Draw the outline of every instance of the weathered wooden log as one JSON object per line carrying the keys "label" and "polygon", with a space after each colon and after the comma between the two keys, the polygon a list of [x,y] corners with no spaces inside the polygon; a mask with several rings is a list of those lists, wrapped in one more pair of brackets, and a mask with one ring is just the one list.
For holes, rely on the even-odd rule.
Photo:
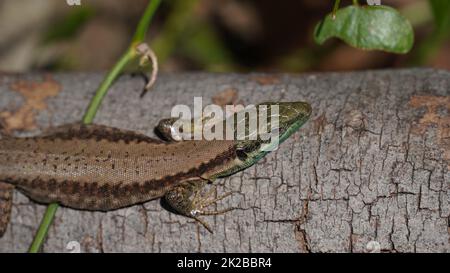
{"label": "weathered wooden log", "polygon": [[[159,119],[169,117],[172,106],[179,104],[193,105],[193,96],[202,96],[204,104],[231,99],[252,105],[264,101],[285,101],[304,100],[312,103],[313,113],[310,121],[297,133],[259,163],[243,172],[218,181],[218,192],[239,191],[218,205],[218,209],[231,206],[240,208],[226,214],[207,218],[214,231],[213,235],[190,219],[168,212],[156,201],[106,213],[82,211],[60,208],[43,248],[43,252],[70,252],[66,247],[78,242],[82,252],[310,252],[365,252],[378,249],[388,252],[450,252],[450,72],[430,69],[410,69],[341,73],[311,74],[306,75],[226,74],[193,73],[161,75],[153,89],[141,100],[139,96],[145,83],[141,77],[123,76],[117,81],[103,103],[95,123],[136,130],[151,135]],[[56,74],[4,75],[0,76],[0,119],[5,130],[21,135],[35,134],[47,127],[80,120],[103,75],[99,74]],[[31,242],[45,209],[44,205],[36,204],[16,191],[11,222],[4,237],[0,239],[0,252],[25,252]]]}

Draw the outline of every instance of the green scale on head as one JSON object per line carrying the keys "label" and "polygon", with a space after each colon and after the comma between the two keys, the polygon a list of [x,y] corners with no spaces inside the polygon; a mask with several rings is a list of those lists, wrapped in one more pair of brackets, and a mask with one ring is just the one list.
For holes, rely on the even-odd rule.
{"label": "green scale on head", "polygon": [[[257,127],[246,131],[245,135],[243,140],[236,139],[236,152],[241,163],[232,169],[220,174],[220,176],[226,176],[235,173],[251,166],[271,151],[277,149],[278,145],[282,143],[294,133],[307,121],[311,114],[311,106],[305,102],[265,102],[257,105],[256,109],[259,115],[262,108],[260,106],[267,105],[269,116],[266,129],[270,130],[270,138],[263,140],[260,136],[260,132],[253,132],[259,128]],[[249,135],[255,135],[257,136],[256,140],[247,139]],[[277,106],[277,111],[273,111],[273,106]],[[238,112],[233,116],[238,117]]]}

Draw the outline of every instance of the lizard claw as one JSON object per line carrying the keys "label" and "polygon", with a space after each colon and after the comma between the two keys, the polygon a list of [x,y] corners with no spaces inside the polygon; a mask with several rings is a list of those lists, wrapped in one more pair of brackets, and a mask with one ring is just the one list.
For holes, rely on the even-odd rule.
{"label": "lizard claw", "polygon": [[236,208],[228,208],[220,210],[210,211],[202,210],[205,208],[220,201],[229,196],[234,192],[229,192],[222,195],[220,196],[211,200],[205,199],[201,199],[198,197],[196,197],[193,203],[194,207],[199,206],[191,211],[191,217],[206,228],[210,233],[214,233],[213,232],[209,225],[203,220],[198,217],[199,215],[206,216],[210,216],[223,214],[230,211],[234,210]]}
{"label": "lizard claw", "polygon": [[193,219],[194,219],[199,223],[208,231],[212,234],[213,234],[213,231],[209,225],[203,220],[197,217],[193,217]]}

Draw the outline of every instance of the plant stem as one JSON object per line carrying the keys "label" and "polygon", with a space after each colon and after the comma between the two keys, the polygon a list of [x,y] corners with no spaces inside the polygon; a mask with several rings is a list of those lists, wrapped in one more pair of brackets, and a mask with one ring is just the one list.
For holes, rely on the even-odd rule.
{"label": "plant stem", "polygon": [[335,1],[332,13],[333,14],[333,18],[335,18],[337,10],[339,9],[340,4],[340,0],[335,0]]}
{"label": "plant stem", "polygon": [[82,120],[84,124],[90,124],[93,120],[101,103],[106,95],[110,87],[116,79],[121,73],[124,68],[135,55],[134,49],[129,48],[122,56],[109,72],[106,76],[103,81],[100,85],[95,95],[92,99],[88,107]]}
{"label": "plant stem", "polygon": [[143,42],[149,26],[152,19],[155,13],[161,2],[161,0],[151,0],[143,14],[136,29],[136,31],[133,37],[132,41],[132,45],[133,47],[136,43]]}
{"label": "plant stem", "polygon": [[[151,0],[147,6],[142,17],[141,18],[137,27],[130,46],[127,50],[108,73],[100,85],[90,103],[82,121],[85,124],[93,123],[92,122],[103,99],[111,86],[117,78],[122,72],[126,65],[132,61],[137,56],[135,46],[144,41],[148,28],[152,18],[160,4],[162,0]],[[40,250],[48,232],[48,230],[53,221],[54,217],[59,206],[58,204],[52,203],[47,208],[37,232],[29,249],[29,253],[36,253]]]}
{"label": "plant stem", "polygon": [[58,208],[58,204],[54,203],[51,203],[47,208],[35,237],[30,247],[28,252],[31,253],[35,253],[39,252],[48,232],[48,230],[53,220],[55,214]]}

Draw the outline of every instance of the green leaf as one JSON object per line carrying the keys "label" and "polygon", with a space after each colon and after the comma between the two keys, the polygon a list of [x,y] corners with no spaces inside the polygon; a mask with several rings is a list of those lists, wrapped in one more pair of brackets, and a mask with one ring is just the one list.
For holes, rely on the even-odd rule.
{"label": "green leaf", "polygon": [[328,38],[335,37],[341,39],[350,45],[354,47],[366,50],[380,50],[388,52],[403,54],[409,52],[413,45],[414,39],[414,35],[412,27],[408,21],[393,8],[386,6],[359,6],[353,5],[338,10],[334,19],[331,13],[316,26],[314,35],[315,41],[319,44],[323,44]]}

